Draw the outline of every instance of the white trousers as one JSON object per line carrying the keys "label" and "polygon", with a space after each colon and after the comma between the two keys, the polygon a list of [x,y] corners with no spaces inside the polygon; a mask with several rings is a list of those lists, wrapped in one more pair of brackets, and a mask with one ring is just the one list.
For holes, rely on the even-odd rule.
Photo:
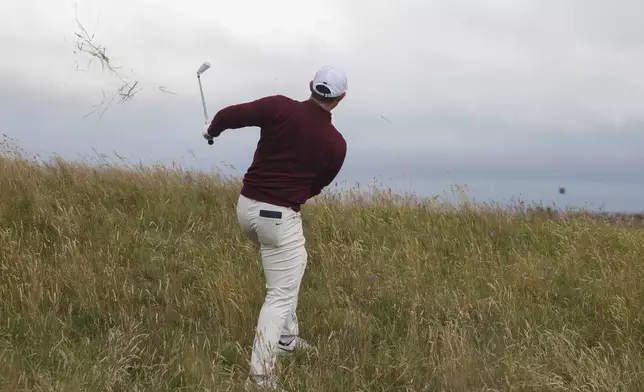
{"label": "white trousers", "polygon": [[297,336],[299,332],[296,311],[300,286],[307,262],[307,255],[302,226],[301,214],[291,209],[252,200],[240,195],[237,206],[238,221],[243,232],[258,248],[260,252],[266,283],[266,296],[258,318],[251,358],[250,373],[259,376],[270,376],[275,368],[278,341],[282,339],[289,340]]}

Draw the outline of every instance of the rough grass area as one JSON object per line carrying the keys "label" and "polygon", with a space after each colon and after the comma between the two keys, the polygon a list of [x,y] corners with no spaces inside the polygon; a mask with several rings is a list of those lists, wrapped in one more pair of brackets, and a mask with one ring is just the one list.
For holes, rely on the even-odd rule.
{"label": "rough grass area", "polygon": [[[644,229],[582,214],[551,219],[547,215],[490,209],[447,209],[428,201],[396,199],[385,191],[370,198],[329,196],[303,209],[310,262],[304,280],[299,309],[302,335],[317,347],[317,351],[279,360],[283,388],[297,391],[644,391]],[[239,232],[234,210],[240,184],[169,168],[140,168],[92,167],[60,161],[36,164],[8,154],[0,160],[0,391],[242,391],[256,319],[263,300],[264,283],[257,253]]]}

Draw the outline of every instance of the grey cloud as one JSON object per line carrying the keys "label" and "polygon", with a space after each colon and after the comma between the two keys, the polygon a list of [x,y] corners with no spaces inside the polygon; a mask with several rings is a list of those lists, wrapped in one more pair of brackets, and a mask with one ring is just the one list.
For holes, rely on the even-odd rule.
{"label": "grey cloud", "polygon": [[[612,118],[642,118],[643,112],[637,101],[644,92],[644,86],[637,76],[644,63],[641,50],[620,51],[598,44],[596,39],[618,28],[609,24],[588,22],[589,14],[607,10],[625,15],[638,10],[628,2],[595,3],[594,12],[589,11],[585,2],[566,2],[567,6],[552,2],[486,2],[458,1],[418,3],[406,2],[376,14],[366,21],[378,28],[368,29],[355,28],[355,56],[371,63],[362,69],[367,75],[360,75],[360,83],[374,83],[380,93],[374,96],[391,102],[392,110],[422,111],[435,108],[483,115],[514,123],[518,128],[533,124],[550,125],[554,123],[567,124],[567,128],[576,130],[579,123]],[[626,18],[630,22],[623,27],[624,35],[638,37],[632,18]]]}

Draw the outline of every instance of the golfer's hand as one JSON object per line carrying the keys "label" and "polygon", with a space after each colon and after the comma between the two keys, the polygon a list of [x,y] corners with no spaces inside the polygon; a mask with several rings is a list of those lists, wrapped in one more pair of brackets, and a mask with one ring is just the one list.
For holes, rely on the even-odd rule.
{"label": "golfer's hand", "polygon": [[205,139],[208,140],[212,140],[213,138],[208,132],[209,125],[207,123],[204,127],[202,134]]}

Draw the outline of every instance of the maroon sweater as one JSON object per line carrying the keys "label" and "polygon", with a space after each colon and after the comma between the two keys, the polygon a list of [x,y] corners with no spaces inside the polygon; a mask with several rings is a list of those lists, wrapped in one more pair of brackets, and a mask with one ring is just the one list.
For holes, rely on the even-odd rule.
{"label": "maroon sweater", "polygon": [[317,195],[334,180],[343,165],[346,154],[346,141],[331,123],[331,113],[312,100],[296,101],[281,95],[274,95],[253,101],[224,108],[216,114],[208,129],[208,133],[216,138],[225,130],[253,126],[260,127],[261,133],[253,161],[244,177],[241,194],[255,200],[291,208],[296,211],[300,211],[301,207],[308,199]]}

